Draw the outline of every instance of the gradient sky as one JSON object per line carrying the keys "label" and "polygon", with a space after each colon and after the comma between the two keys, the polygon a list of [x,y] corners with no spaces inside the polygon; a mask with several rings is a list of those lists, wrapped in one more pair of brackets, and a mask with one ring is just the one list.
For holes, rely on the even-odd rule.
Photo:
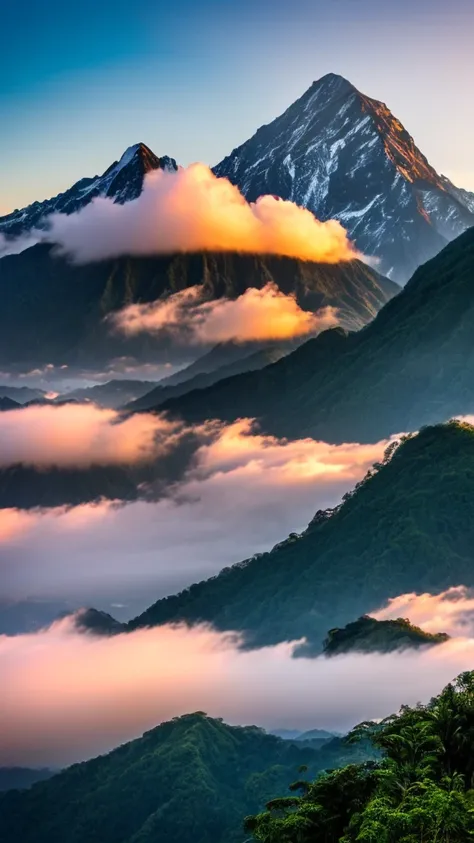
{"label": "gradient sky", "polygon": [[0,214],[55,194],[81,177],[101,172],[131,144],[143,140],[158,154],[169,154],[185,164],[198,160],[214,164],[295,100],[316,79],[328,72],[341,73],[367,94],[385,101],[405,125],[434,166],[461,186],[474,188],[474,111],[471,98],[474,79],[474,3],[470,0],[282,0],[182,0],[163,3],[152,0],[83,0],[79,3],[66,3],[62,0],[2,0],[0,22]]}

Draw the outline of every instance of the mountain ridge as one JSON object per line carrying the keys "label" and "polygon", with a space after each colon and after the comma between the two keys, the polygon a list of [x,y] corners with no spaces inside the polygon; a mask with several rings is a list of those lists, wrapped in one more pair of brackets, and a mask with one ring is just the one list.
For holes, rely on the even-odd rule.
{"label": "mountain ridge", "polygon": [[439,593],[453,586],[473,586],[474,506],[474,427],[459,421],[425,429],[417,435],[403,438],[397,448],[391,445],[385,456],[334,510],[318,511],[302,535],[292,534],[269,552],[258,554],[184,590],[178,594],[160,599],[126,626],[129,630],[172,623],[211,624],[220,631],[237,631],[243,635],[246,646],[258,647],[305,638],[309,643],[299,648],[299,654],[320,653],[328,629],[343,626],[361,615],[373,612],[393,597],[412,591]]}
{"label": "mountain ridge", "polygon": [[227,178],[240,189],[249,201],[255,201],[262,193],[272,193],[308,208],[321,220],[338,219],[363,253],[381,259],[380,272],[401,282],[407,280],[418,266],[438,252],[446,243],[474,223],[474,196],[438,174],[417,147],[412,137],[385,104],[362,93],[346,79],[336,74],[328,74],[312,84],[305,93],[269,124],[260,127],[250,139],[237,147],[213,169],[216,174]]}
{"label": "mountain ridge", "polygon": [[311,437],[335,443],[351,441],[374,442],[398,432],[415,430],[423,425],[440,423],[451,417],[474,412],[474,400],[471,387],[471,373],[474,369],[474,344],[472,340],[472,320],[474,316],[474,227],[445,247],[441,253],[419,268],[402,291],[383,307],[372,322],[356,333],[348,333],[336,328],[326,331],[264,370],[238,375],[206,388],[166,402],[160,408],[194,423],[210,418],[232,421],[238,416],[256,418],[265,432],[290,438]]}
{"label": "mountain ridge", "polygon": [[177,162],[168,156],[158,157],[144,143],[137,143],[127,148],[119,160],[112,163],[101,176],[86,177],[81,179],[63,192],[49,199],[34,202],[30,205],[0,217],[0,233],[7,237],[7,241],[31,231],[34,228],[43,226],[45,217],[56,212],[70,214],[78,211],[99,196],[113,198],[115,203],[122,204],[137,198],[141,193],[145,176],[148,172],[158,169],[177,171]]}

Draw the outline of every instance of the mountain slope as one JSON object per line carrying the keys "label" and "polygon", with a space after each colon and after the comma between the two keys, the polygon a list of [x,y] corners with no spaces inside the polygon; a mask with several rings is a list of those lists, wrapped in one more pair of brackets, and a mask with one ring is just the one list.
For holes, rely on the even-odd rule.
{"label": "mountain slope", "polygon": [[453,416],[474,412],[472,381],[474,369],[474,231],[473,227],[446,247],[441,253],[419,269],[400,294],[386,305],[371,324],[357,333],[347,335],[339,329],[331,330],[308,342],[278,362],[258,372],[246,373],[164,404],[163,408],[194,422],[209,418],[229,420],[245,416],[258,418],[267,432],[290,437],[311,436],[331,442],[354,441],[372,442],[396,432],[414,430],[422,425],[440,422]]}
{"label": "mountain slope", "polygon": [[176,161],[168,156],[158,157],[142,142],[128,148],[123,154],[119,161],[114,162],[102,175],[82,179],[63,193],[42,202],[37,201],[27,207],[0,218],[0,232],[8,238],[13,238],[42,226],[44,217],[54,212],[70,214],[90,203],[97,196],[113,197],[115,202],[122,204],[138,197],[142,190],[144,177],[149,172],[156,169],[177,170]]}
{"label": "mountain slope", "polygon": [[474,223],[474,195],[457,188],[433,169],[400,122],[391,113],[385,104],[364,95],[343,77],[329,74],[316,82],[278,118],[259,129],[253,137],[237,148],[215,168],[216,175],[227,177],[252,202],[265,193],[275,194],[308,208],[320,219],[338,218],[363,253],[376,256],[381,260],[380,271],[398,281],[405,281],[420,264],[436,254],[446,243]]}
{"label": "mountain slope", "polygon": [[59,401],[69,400],[93,402],[103,407],[110,408],[118,408],[127,403],[138,400],[143,396],[150,393],[156,387],[156,382],[124,379],[115,379],[95,386],[75,389],[60,396]]}
{"label": "mountain slope", "polygon": [[134,411],[143,411],[158,407],[167,401],[181,396],[193,390],[206,388],[219,381],[241,373],[259,370],[277,361],[286,353],[284,348],[275,346],[260,350],[238,358],[231,363],[219,367],[209,372],[203,372],[181,381],[174,385],[158,385],[141,397],[128,404],[126,409]]}
{"label": "mountain slope", "polygon": [[48,781],[37,785],[25,793],[11,793],[0,798],[0,819],[3,843],[140,843],[155,843],[159,840],[175,843],[243,843],[245,837],[242,826],[244,815],[262,807],[274,792],[284,792],[297,776],[300,765],[308,764],[313,774],[326,765],[337,766],[338,760],[362,754],[338,742],[323,754],[306,747],[298,747],[254,727],[232,727],[197,712],[163,724],[108,754],[71,767]]}
{"label": "mountain slope", "polygon": [[312,311],[327,304],[339,308],[342,324],[355,329],[368,322],[400,288],[358,260],[336,265],[315,263],[271,256],[252,256],[230,253],[179,254],[139,258],[119,258],[83,266],[72,265],[64,259],[53,256],[51,247],[39,244],[19,254],[0,259],[0,282],[3,292],[0,313],[0,363],[96,365],[98,361],[128,355],[148,361],[159,351],[164,363],[172,349],[179,362],[179,353],[189,360],[189,350],[176,350],[172,336],[158,339],[148,335],[127,339],[111,333],[109,324],[103,320],[111,312],[133,302],[150,302],[164,295],[195,285],[203,285],[205,294],[210,299],[239,296],[249,287],[261,287],[273,280],[284,293],[295,293],[301,307]]}
{"label": "mountain slope", "polygon": [[261,645],[307,637],[313,648],[320,649],[328,628],[345,625],[355,617],[375,610],[390,598],[411,591],[437,592],[456,585],[474,586],[474,427],[453,422],[443,426],[427,428],[401,445],[392,457],[369,477],[334,511],[318,512],[302,536],[293,535],[269,552],[223,570],[218,576],[190,587],[178,595],[160,600],[128,625],[130,629],[173,622],[210,622],[220,629],[243,631],[249,644]]}
{"label": "mountain slope", "polygon": [[14,789],[21,790],[31,787],[34,783],[51,778],[55,774],[51,769],[44,768],[4,767],[0,767],[0,791],[6,791]]}

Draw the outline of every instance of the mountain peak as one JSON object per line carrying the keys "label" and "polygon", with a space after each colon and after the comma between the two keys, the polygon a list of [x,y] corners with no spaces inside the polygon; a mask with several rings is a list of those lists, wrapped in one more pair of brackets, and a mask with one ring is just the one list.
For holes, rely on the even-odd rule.
{"label": "mountain peak", "polygon": [[417,267],[442,249],[446,243],[474,224],[474,196],[456,188],[438,174],[418,148],[410,134],[384,103],[367,96],[340,74],[328,73],[312,84],[303,95],[272,122],[259,128],[249,140],[237,148],[214,168],[216,175],[229,178],[251,202],[267,192],[309,209],[320,220],[338,219],[361,252],[379,259],[379,270],[394,280],[405,282]]}
{"label": "mountain peak", "polygon": [[310,90],[318,88],[319,89],[325,89],[328,93],[337,94],[357,92],[357,90],[353,84],[346,78],[341,75],[334,73],[328,73],[313,82]]}

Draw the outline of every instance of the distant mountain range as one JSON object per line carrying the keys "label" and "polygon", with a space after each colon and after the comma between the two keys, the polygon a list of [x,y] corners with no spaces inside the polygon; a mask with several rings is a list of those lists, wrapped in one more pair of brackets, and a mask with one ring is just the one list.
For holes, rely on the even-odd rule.
{"label": "distant mountain range", "polygon": [[158,157],[142,142],[128,148],[119,160],[112,163],[102,175],[89,178],[83,178],[66,191],[48,200],[35,202],[31,205],[0,218],[0,232],[10,239],[43,226],[45,216],[55,212],[70,214],[80,210],[98,196],[113,198],[115,202],[122,204],[138,197],[141,193],[145,175],[152,170],[161,169],[172,171],[177,171],[177,162],[168,156]]}
{"label": "distant mountain range", "polygon": [[0,823],[3,843],[107,843],[155,843],[159,840],[177,843],[244,843],[243,819],[247,814],[260,810],[275,793],[286,793],[291,782],[306,775],[301,766],[308,766],[308,776],[313,776],[323,769],[378,757],[369,744],[346,744],[339,738],[334,738],[318,750],[281,739],[254,726],[233,727],[199,712],[172,719],[106,755],[71,767],[25,792],[11,792],[0,796]]}
{"label": "distant mountain range", "polygon": [[459,584],[474,587],[474,427],[453,422],[442,426],[426,428],[400,446],[393,455],[373,470],[336,509],[317,513],[303,535],[293,534],[268,553],[260,554],[224,570],[217,576],[189,587],[177,595],[161,599],[128,625],[128,629],[180,622],[189,624],[210,623],[220,630],[239,630],[249,645],[260,646],[306,637],[310,645],[300,651],[320,652],[328,630],[375,610],[392,597],[412,591],[436,593]]}
{"label": "distant mountain range", "polygon": [[418,269],[401,293],[389,302],[367,327],[356,333],[348,334],[340,329],[330,330],[307,342],[289,355],[264,370],[239,375],[165,403],[162,408],[193,422],[215,417],[229,422],[243,416],[259,419],[265,431],[293,438],[309,436],[331,442],[355,441],[372,442],[400,431],[413,431],[423,425],[441,422],[454,416],[474,412],[472,381],[474,369],[474,345],[472,327],[474,320],[474,231],[473,227],[448,245],[440,254]]}
{"label": "distant mountain range", "polygon": [[445,177],[438,174],[417,147],[412,137],[385,104],[366,96],[340,75],[328,74],[316,82],[278,118],[258,130],[252,138],[238,147],[215,168],[216,175],[225,177],[238,186],[250,202],[265,194],[274,194],[308,208],[320,219],[339,219],[362,252],[380,259],[379,271],[400,282],[406,281],[420,264],[432,257],[449,241],[474,224],[474,194],[456,187]]}
{"label": "distant mountain range", "polygon": [[149,334],[127,339],[111,332],[110,324],[103,320],[113,312],[133,302],[149,302],[191,286],[202,285],[206,299],[240,296],[248,287],[262,288],[271,280],[285,293],[294,293],[303,309],[314,311],[326,305],[338,308],[341,324],[350,329],[357,329],[370,321],[382,306],[399,291],[398,286],[358,260],[337,264],[322,264],[275,256],[254,256],[230,253],[180,254],[138,258],[119,258],[86,265],[73,265],[63,258],[53,257],[51,245],[39,244],[16,255],[5,256],[0,261],[0,282],[2,289],[2,307],[0,311],[0,364],[5,366],[15,363],[35,367],[40,364],[99,367],[112,359],[129,356],[139,361],[159,360],[177,363],[189,361],[190,348],[178,348],[172,336],[156,338]]}

